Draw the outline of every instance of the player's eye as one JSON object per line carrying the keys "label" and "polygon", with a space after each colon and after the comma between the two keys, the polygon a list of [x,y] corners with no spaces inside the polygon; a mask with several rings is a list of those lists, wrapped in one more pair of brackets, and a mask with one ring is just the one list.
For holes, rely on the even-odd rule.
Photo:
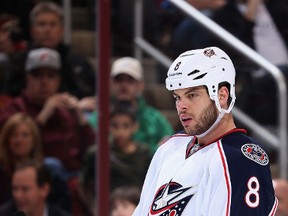
{"label": "player's eye", "polygon": [[188,96],[189,99],[193,99],[197,97],[198,95],[199,94],[192,92],[194,93],[189,93]]}

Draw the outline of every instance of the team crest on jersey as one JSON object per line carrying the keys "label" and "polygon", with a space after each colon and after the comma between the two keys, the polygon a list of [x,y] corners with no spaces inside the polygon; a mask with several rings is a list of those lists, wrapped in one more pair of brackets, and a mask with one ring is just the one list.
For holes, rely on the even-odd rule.
{"label": "team crest on jersey", "polygon": [[186,206],[195,193],[196,191],[196,187],[187,187],[185,188],[181,185],[175,182],[169,182],[169,183],[162,186],[157,191],[150,209],[150,214],[148,215],[167,216],[181,216]]}
{"label": "team crest on jersey", "polygon": [[247,143],[249,144],[244,144],[241,148],[242,153],[249,159],[256,162],[257,163],[264,166],[268,164],[269,163],[269,159],[268,156],[264,150],[259,146],[255,144],[253,144]]}

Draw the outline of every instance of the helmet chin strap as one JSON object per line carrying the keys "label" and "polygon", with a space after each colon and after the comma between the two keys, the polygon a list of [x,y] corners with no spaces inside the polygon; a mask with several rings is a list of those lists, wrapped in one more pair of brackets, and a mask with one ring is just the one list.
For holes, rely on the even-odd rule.
{"label": "helmet chin strap", "polygon": [[199,135],[197,135],[195,136],[201,138],[205,136],[213,130],[223,117],[226,112],[226,110],[224,109],[222,109],[218,116],[216,120],[208,130],[207,130],[203,133]]}
{"label": "helmet chin strap", "polygon": [[201,138],[205,136],[213,130],[217,125],[223,117],[226,112],[227,114],[227,110],[222,108],[221,108],[218,97],[215,97],[214,95],[213,99],[215,102],[215,104],[219,112],[217,119],[215,121],[210,128],[201,134],[195,136]]}

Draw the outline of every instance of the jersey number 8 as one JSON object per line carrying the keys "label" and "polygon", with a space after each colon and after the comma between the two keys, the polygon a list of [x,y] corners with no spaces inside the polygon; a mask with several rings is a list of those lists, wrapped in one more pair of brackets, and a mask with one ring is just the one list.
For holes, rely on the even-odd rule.
{"label": "jersey number 8", "polygon": [[258,179],[254,176],[251,178],[250,178],[247,184],[248,190],[245,196],[245,201],[247,205],[251,208],[255,208],[259,205],[260,197],[258,192],[260,188],[260,185]]}

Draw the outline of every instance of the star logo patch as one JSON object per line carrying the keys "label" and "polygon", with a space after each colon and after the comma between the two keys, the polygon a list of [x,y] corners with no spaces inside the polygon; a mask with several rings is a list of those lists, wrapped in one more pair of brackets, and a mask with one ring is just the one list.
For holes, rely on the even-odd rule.
{"label": "star logo patch", "polygon": [[194,195],[197,192],[196,187],[186,187],[186,188],[179,184],[175,182],[168,182],[170,183],[164,185],[160,187],[156,194],[152,205],[150,209],[150,214],[148,215],[169,216],[181,216],[186,206],[190,200]]}

